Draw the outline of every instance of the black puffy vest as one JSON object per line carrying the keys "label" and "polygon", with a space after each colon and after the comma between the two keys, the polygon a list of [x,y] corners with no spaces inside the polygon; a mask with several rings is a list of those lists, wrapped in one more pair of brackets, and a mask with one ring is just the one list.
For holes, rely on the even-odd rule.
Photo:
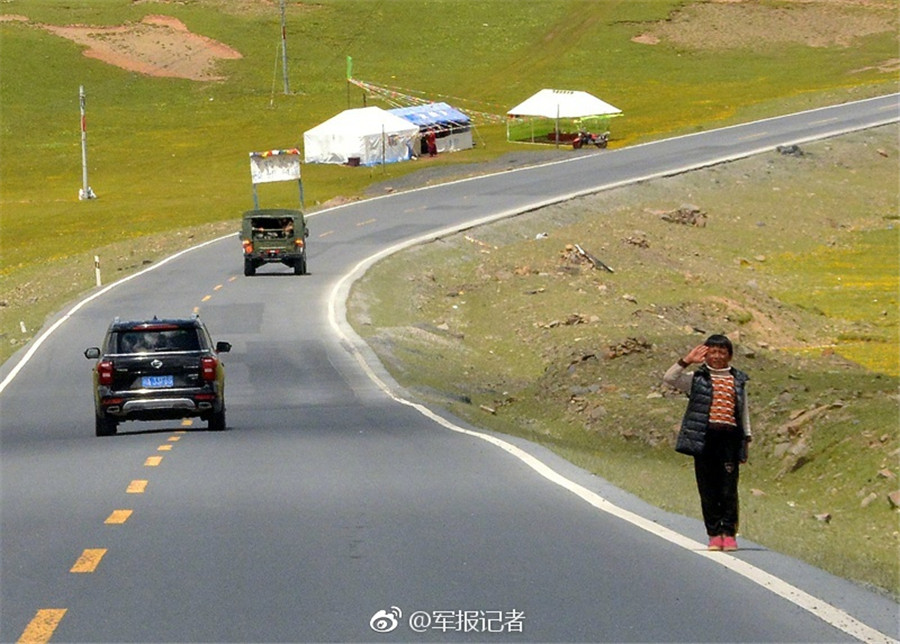
{"label": "black puffy vest", "polygon": [[[708,368],[704,363],[694,372],[688,404],[683,419],[676,449],[680,452],[691,455],[700,455],[703,451],[713,393],[711,376]],[[732,367],[730,371],[735,380],[735,415],[739,431],[743,432],[743,406],[745,398],[745,383],[749,380],[749,376],[743,372]]]}

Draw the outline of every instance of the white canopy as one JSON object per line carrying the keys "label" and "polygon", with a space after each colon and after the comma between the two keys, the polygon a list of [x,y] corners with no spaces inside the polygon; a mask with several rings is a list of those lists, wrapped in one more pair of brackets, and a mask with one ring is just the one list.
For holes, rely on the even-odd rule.
{"label": "white canopy", "polygon": [[354,158],[359,160],[359,165],[371,165],[396,162],[410,159],[419,128],[408,121],[379,108],[373,106],[346,110],[304,133],[304,159],[306,163],[326,163],[343,164]]}
{"label": "white canopy", "polygon": [[621,114],[621,110],[584,91],[543,89],[509,111],[508,116],[513,117],[541,117],[553,119],[558,118],[581,118],[593,116]]}

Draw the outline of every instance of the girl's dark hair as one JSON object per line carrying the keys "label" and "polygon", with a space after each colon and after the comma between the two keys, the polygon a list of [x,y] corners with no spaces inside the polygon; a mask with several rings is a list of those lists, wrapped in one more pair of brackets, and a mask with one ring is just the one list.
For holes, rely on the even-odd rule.
{"label": "girl's dark hair", "polygon": [[723,347],[727,349],[729,356],[733,356],[733,345],[729,338],[720,334],[715,334],[708,337],[704,344],[709,347]]}

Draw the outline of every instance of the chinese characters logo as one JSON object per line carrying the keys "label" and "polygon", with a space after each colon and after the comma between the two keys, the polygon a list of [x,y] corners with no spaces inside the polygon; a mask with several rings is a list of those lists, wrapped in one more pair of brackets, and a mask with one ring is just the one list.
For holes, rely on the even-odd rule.
{"label": "chinese characters logo", "polygon": [[447,633],[451,632],[462,633],[523,633],[525,612],[517,610],[441,610],[425,611],[419,610],[411,612],[404,623],[402,610],[395,605],[388,610],[378,610],[370,620],[370,626],[373,631],[380,633],[390,633],[403,624],[416,633],[436,632]]}

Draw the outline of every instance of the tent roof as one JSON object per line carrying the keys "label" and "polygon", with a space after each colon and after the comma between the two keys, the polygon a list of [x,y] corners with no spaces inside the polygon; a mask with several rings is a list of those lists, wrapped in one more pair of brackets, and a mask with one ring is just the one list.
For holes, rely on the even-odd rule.
{"label": "tent roof", "polygon": [[386,132],[394,133],[399,132],[417,132],[418,128],[406,120],[375,106],[360,108],[348,109],[310,129],[305,134],[318,134],[322,132],[338,130],[350,132],[381,133],[382,129]]}
{"label": "tent roof", "polygon": [[536,116],[548,118],[578,118],[592,116],[621,114],[621,110],[584,91],[543,89],[510,110],[507,114],[512,117],[525,116]]}
{"label": "tent roof", "polygon": [[441,124],[469,124],[470,120],[468,116],[444,102],[400,108],[388,110],[391,114],[399,116],[420,127]]}

